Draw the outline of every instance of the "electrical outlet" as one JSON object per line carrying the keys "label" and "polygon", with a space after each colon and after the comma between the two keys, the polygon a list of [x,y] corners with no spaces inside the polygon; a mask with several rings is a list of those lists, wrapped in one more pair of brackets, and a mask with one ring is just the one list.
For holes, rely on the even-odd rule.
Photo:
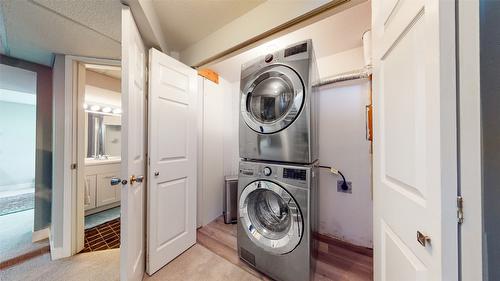
{"label": "electrical outlet", "polygon": [[352,182],[347,181],[348,189],[345,190],[342,188],[343,180],[338,180],[337,183],[337,191],[340,192],[352,194]]}

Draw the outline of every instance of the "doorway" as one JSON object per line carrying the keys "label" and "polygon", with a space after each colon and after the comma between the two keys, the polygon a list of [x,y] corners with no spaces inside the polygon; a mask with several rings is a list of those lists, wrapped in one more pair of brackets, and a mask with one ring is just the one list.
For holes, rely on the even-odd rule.
{"label": "doorway", "polygon": [[44,253],[49,251],[48,240],[48,227],[50,223],[51,205],[51,163],[52,105],[52,85],[51,81],[52,69],[48,67],[9,57],[0,54],[0,226],[0,269],[4,266],[27,258],[34,253]]}
{"label": "doorway", "polygon": [[80,252],[88,252],[111,249],[116,249],[120,247],[120,211],[121,191],[119,186],[111,185],[111,179],[119,176],[121,168],[121,67],[113,66],[81,63],[78,67],[78,101],[83,100],[83,103],[79,103],[77,132],[81,144],[77,147],[78,162],[83,163],[78,172],[78,179],[83,178],[83,181],[77,180],[79,194],[83,194],[83,207],[83,213],[80,209],[77,214],[83,214],[83,229],[78,230],[79,241],[83,237],[83,248]]}
{"label": "doorway", "polygon": [[32,246],[32,233],[34,225],[35,178],[36,116],[36,73],[15,67],[0,64],[0,179],[0,224],[2,228],[0,232],[0,261],[14,257],[19,253]]}

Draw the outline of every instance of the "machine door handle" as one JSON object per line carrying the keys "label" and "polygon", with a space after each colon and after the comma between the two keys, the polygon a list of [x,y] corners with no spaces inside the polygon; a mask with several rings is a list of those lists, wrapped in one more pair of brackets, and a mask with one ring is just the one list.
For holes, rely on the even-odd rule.
{"label": "machine door handle", "polygon": [[155,171],[154,174],[154,176],[159,176],[160,172],[159,174],[159,171]]}
{"label": "machine door handle", "polygon": [[144,178],[144,176],[140,175],[142,176],[137,176],[137,177],[134,175],[133,174],[130,178],[130,183],[133,184],[134,182],[141,183],[143,182]]}

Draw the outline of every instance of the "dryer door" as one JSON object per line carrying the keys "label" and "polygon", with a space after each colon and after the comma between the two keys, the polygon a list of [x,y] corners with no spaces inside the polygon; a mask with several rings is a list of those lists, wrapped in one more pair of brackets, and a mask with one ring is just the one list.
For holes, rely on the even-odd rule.
{"label": "dryer door", "polygon": [[304,101],[304,86],[298,74],[289,67],[281,65],[274,65],[263,69],[255,74],[249,79],[242,92],[241,107],[240,111],[245,122],[250,128],[257,132],[267,134],[274,133],[284,129],[292,123],[299,114]]}
{"label": "dryer door", "polygon": [[267,252],[274,254],[285,254],[295,249],[300,242],[304,230],[302,214],[299,207],[294,199],[284,188],[277,184],[270,181],[261,180],[250,183],[242,192],[240,196],[239,205],[240,222],[251,240],[258,246]]}

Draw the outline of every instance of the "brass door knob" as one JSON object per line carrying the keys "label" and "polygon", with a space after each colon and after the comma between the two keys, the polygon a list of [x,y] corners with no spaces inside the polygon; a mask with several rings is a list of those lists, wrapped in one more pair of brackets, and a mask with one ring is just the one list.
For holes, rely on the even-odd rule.
{"label": "brass door knob", "polygon": [[134,175],[133,174],[130,178],[130,183],[133,184],[134,182],[141,183],[143,182],[144,178],[144,176],[137,176],[137,177]]}

